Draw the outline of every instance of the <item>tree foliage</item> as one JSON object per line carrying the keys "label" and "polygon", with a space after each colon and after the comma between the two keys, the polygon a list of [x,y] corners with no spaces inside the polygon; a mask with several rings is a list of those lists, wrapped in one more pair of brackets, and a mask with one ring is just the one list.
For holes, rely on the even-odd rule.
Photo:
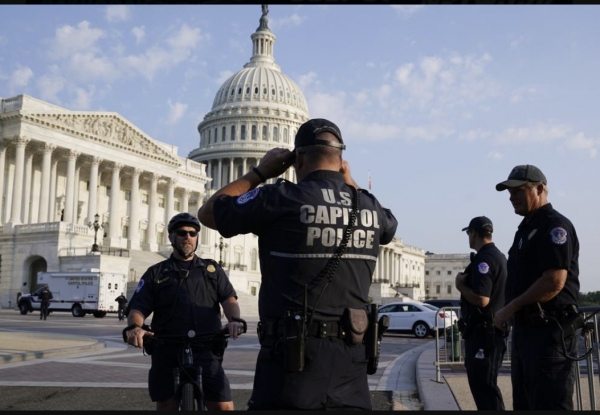
{"label": "tree foliage", "polygon": [[589,306],[600,305],[600,291],[594,291],[596,292],[583,293],[579,292],[579,305],[582,306]]}

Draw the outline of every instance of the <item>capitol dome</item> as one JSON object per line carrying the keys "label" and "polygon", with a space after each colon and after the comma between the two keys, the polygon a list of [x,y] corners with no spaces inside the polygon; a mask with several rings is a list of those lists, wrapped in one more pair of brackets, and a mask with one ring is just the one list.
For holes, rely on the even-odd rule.
{"label": "capitol dome", "polygon": [[[189,158],[207,165],[207,175],[213,178],[209,188],[217,189],[243,175],[259,163],[261,157],[269,150],[275,147],[293,148],[294,137],[300,125],[309,119],[307,104],[302,92],[294,81],[282,73],[273,56],[274,45],[276,37],[268,27],[267,11],[263,9],[259,27],[251,36],[252,44],[252,55],[250,61],[242,69],[225,81],[216,94],[210,111],[198,125],[200,137],[199,147],[189,153]],[[281,177],[291,180],[295,179],[292,168]]]}

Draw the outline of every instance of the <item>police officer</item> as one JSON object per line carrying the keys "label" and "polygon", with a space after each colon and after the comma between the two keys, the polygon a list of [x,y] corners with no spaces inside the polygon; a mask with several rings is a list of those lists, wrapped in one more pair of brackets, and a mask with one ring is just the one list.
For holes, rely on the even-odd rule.
{"label": "police officer", "polygon": [[52,293],[49,289],[48,285],[45,285],[45,286],[39,297],[41,301],[40,316],[40,320],[46,320],[47,317],[49,313],[49,307],[50,301],[53,297]]}
{"label": "police officer", "polygon": [[546,177],[538,167],[531,165],[518,165],[510,173],[507,180],[496,185],[496,191],[508,190],[515,213],[524,217],[518,228],[508,256],[508,274],[506,288],[506,305],[497,311],[495,324],[500,328],[506,328],[509,321],[515,319],[512,334],[511,372],[514,410],[573,410],[573,399],[575,376],[575,362],[566,356],[573,356],[577,343],[575,331],[570,328],[578,315],[579,270],[578,265],[579,244],[576,232],[570,220],[555,210],[547,199],[548,190]]}
{"label": "police officer", "polygon": [[[323,119],[311,119],[300,126],[295,138],[295,149],[274,148],[266,153],[259,165],[243,176],[219,190],[199,209],[198,216],[204,225],[218,230],[224,237],[252,233],[258,236],[262,281],[259,297],[260,333],[261,349],[257,359],[253,392],[248,404],[250,410],[279,409],[315,409],[338,408],[371,409],[364,344],[360,332],[364,332],[369,289],[380,245],[389,243],[394,238],[397,222],[390,210],[382,208],[375,197],[357,185],[351,176],[348,164],[342,158],[342,151],[345,147],[340,130],[333,122]],[[293,164],[298,180],[297,184],[281,179],[274,184],[258,185],[282,174]],[[349,237],[344,252],[344,235],[347,228]],[[353,211],[357,211],[357,218],[353,222]]]}
{"label": "police officer", "polygon": [[465,341],[465,365],[470,388],[478,410],[505,410],[501,392],[497,384],[498,372],[507,348],[504,331],[495,327],[493,323],[495,312],[504,305],[504,292],[507,275],[506,257],[502,254],[492,241],[493,225],[491,220],[483,215],[472,219],[467,227],[461,229],[468,234],[469,247],[477,252],[466,272],[456,274],[456,287],[461,293],[461,316],[466,326],[462,333]]}
{"label": "police officer", "polygon": [[118,304],[118,317],[119,321],[124,320],[124,313],[128,300],[124,294],[123,291],[120,296],[118,296],[115,300]]}
{"label": "police officer", "polygon": [[[193,329],[199,336],[218,332],[226,328],[234,340],[241,333],[243,324],[231,321],[233,317],[240,318],[240,313],[236,293],[222,268],[214,261],[201,258],[195,255],[198,244],[199,222],[197,218],[185,212],[173,216],[168,225],[169,239],[173,248],[170,258],[150,267],[141,278],[126,310],[129,326],[122,331],[128,343],[139,348],[143,347],[143,336],[154,334],[142,329],[145,319],[153,312],[152,331],[158,335],[183,335]],[[177,410],[177,403],[174,399],[174,388],[173,369],[179,366],[180,346],[158,343],[151,354],[152,362],[149,374],[149,393],[152,401],[157,403],[157,410]],[[202,366],[202,383],[206,407],[210,410],[234,410],[229,382],[222,367],[222,358],[213,354],[211,350],[195,351],[193,359]],[[220,303],[229,322],[226,327],[221,328]]]}

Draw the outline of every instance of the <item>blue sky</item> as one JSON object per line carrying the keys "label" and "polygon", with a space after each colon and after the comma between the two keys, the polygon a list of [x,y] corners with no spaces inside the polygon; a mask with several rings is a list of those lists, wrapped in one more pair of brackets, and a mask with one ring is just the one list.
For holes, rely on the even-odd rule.
{"label": "blue sky", "polygon": [[[600,6],[518,6],[270,5],[269,26],[277,38],[274,51],[276,64],[304,90],[311,118],[329,118],[340,127],[348,147],[345,156],[358,183],[366,187],[370,171],[373,193],[396,214],[399,224],[397,234],[405,243],[438,253],[469,253],[467,237],[461,230],[473,216],[487,215],[495,224],[494,240],[503,253],[507,253],[521,218],[514,214],[506,192],[496,192],[494,185],[505,179],[516,164],[535,164],[548,177],[550,203],[574,222],[580,241],[581,291],[600,291],[600,179],[599,155],[600,141]],[[74,110],[113,111],[121,114],[153,138],[179,147],[179,155],[185,156],[199,144],[197,125],[209,110],[220,84],[247,63],[251,55],[250,35],[259,27],[260,5],[96,6],[0,6],[0,96],[9,97],[23,93]]]}

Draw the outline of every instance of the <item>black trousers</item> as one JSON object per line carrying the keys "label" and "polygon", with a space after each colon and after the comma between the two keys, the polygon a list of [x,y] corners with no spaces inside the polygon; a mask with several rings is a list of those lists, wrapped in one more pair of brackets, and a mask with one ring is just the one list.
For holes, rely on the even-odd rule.
{"label": "black trousers", "polygon": [[46,319],[49,313],[48,308],[49,310],[49,302],[42,301],[41,303],[40,314],[40,318]]}
{"label": "black trousers", "polygon": [[[576,377],[575,367],[577,363],[566,358],[564,354],[560,331],[555,321],[551,321],[547,326],[514,326],[511,359],[511,376],[513,391],[513,410],[574,410],[574,388]],[[577,345],[576,333],[563,339],[568,355],[573,356]]]}
{"label": "black trousers", "polygon": [[[485,333],[483,329],[475,329],[469,338],[465,340],[465,365],[467,373],[469,385],[478,410],[505,410],[502,394],[497,384],[498,373],[507,348],[506,340],[501,331],[496,329],[493,335]],[[479,353],[480,349],[483,350],[483,357]]]}
{"label": "black trousers", "polygon": [[261,347],[257,360],[252,395],[248,403],[248,410],[270,410],[281,409],[310,410],[341,409],[368,410],[372,409],[367,377],[367,362],[364,345],[350,346],[341,339],[333,337],[318,338],[309,336],[306,340],[305,369],[301,372],[285,372],[283,353],[274,352],[280,348]]}

